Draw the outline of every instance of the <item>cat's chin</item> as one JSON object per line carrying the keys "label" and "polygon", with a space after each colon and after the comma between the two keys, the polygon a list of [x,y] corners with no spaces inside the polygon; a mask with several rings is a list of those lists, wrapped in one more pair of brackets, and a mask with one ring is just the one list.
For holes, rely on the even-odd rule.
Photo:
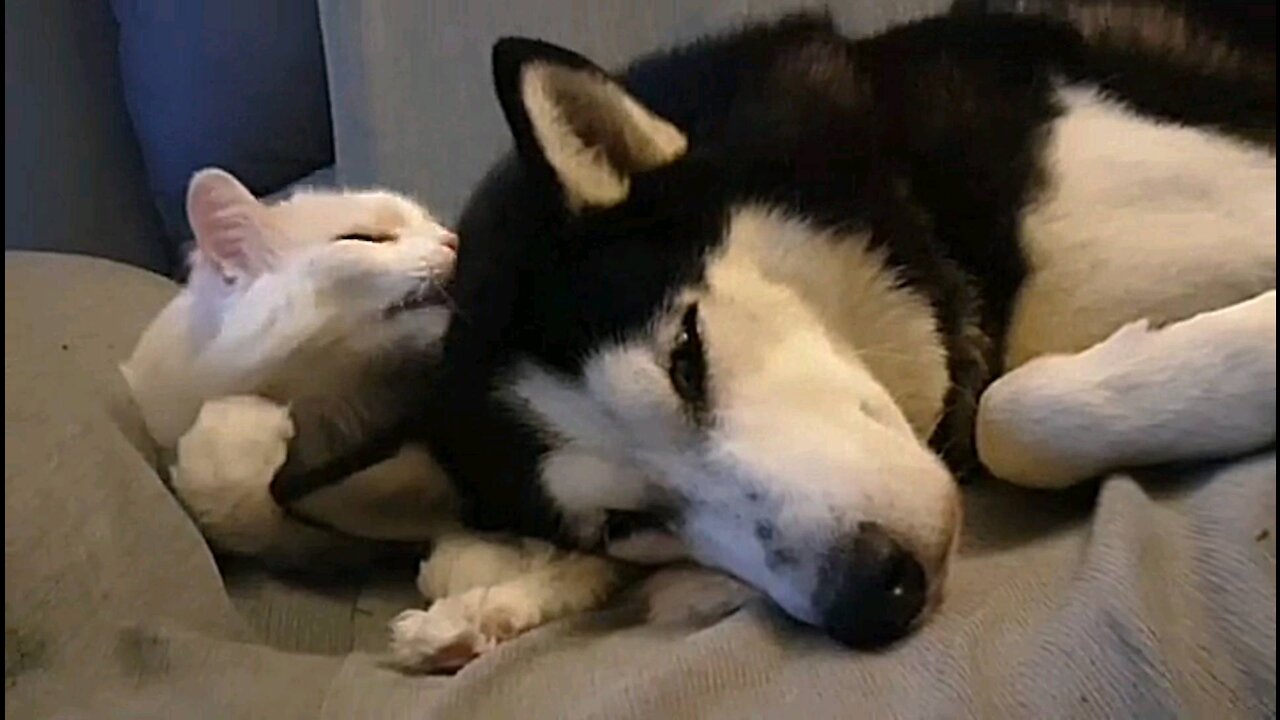
{"label": "cat's chin", "polygon": [[448,302],[448,296],[441,284],[434,282],[427,282],[404,296],[399,300],[383,310],[383,318],[390,319],[396,317],[406,312],[427,308],[445,306]]}

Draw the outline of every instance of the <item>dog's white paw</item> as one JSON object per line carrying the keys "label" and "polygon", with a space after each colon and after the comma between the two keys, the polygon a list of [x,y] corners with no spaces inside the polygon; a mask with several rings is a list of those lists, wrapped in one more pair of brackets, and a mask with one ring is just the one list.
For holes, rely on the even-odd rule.
{"label": "dog's white paw", "polygon": [[542,620],[539,606],[516,587],[496,586],[475,588],[464,593],[439,599],[426,610],[406,610],[390,622],[390,661],[401,669],[420,672],[456,670],[501,643],[537,626]]}
{"label": "dog's white paw", "polygon": [[420,562],[416,585],[423,596],[429,601],[462,594],[474,588],[494,587],[518,577],[536,568],[546,566],[555,561],[557,549],[549,543],[529,538],[507,538],[468,533],[456,533],[439,537],[427,558]]}
{"label": "dog's white paw", "polygon": [[251,554],[259,552],[283,519],[283,513],[270,496],[269,485],[275,473],[285,461],[289,439],[294,435],[294,427],[286,407],[255,396],[230,396],[205,403],[191,429],[178,442],[176,463],[172,470],[173,489],[211,541],[224,550]]}

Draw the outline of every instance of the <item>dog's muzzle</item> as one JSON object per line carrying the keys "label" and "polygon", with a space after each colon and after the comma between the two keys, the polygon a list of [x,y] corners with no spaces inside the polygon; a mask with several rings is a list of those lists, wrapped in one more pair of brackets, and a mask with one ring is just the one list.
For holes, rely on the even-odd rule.
{"label": "dog's muzzle", "polygon": [[876,522],[863,522],[852,537],[828,551],[820,576],[814,603],[819,610],[821,626],[833,639],[854,647],[874,647],[899,639],[910,631],[925,608],[928,596],[928,582],[923,565],[900,543],[894,539]]}

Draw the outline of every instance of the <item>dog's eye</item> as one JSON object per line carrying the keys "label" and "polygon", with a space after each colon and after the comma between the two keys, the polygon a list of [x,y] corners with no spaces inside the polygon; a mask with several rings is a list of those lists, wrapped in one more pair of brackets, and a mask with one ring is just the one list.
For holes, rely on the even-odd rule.
{"label": "dog's eye", "polygon": [[690,305],[685,311],[680,322],[680,330],[670,352],[668,370],[670,381],[675,392],[695,413],[700,413],[705,407],[707,392],[707,370],[705,354],[699,328],[698,307],[696,303]]}
{"label": "dog's eye", "polygon": [[353,232],[349,233],[345,233],[337,237],[336,240],[346,240],[375,243],[382,243],[394,241],[396,239],[393,234],[383,233],[370,233]]}

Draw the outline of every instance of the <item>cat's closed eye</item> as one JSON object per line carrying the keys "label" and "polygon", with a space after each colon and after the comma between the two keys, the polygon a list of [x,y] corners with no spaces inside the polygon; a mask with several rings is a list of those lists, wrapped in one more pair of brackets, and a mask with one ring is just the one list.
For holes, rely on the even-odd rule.
{"label": "cat's closed eye", "polygon": [[350,232],[338,236],[335,240],[347,240],[363,242],[380,243],[384,243],[393,241],[397,238],[394,234],[386,233],[374,233]]}

